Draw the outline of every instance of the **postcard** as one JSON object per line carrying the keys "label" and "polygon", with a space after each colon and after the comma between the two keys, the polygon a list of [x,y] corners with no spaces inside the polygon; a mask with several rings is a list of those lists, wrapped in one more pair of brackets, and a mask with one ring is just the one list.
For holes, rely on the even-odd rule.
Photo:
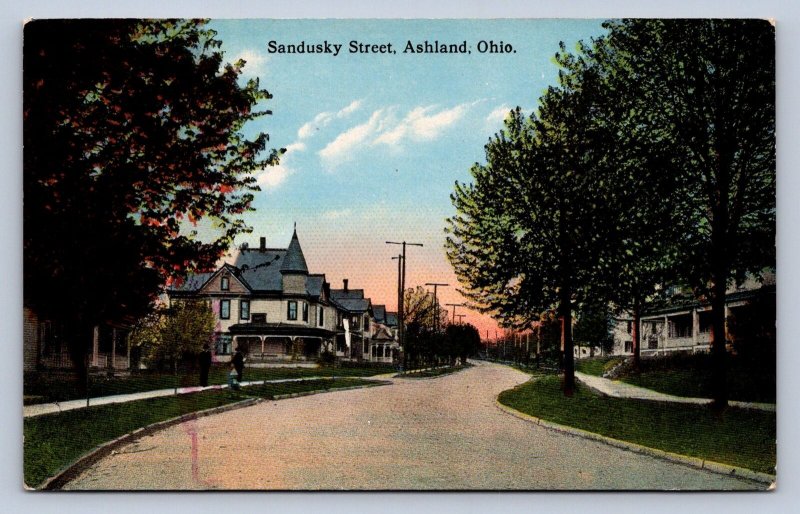
{"label": "postcard", "polygon": [[24,231],[24,487],[31,491],[69,490],[436,491],[644,490],[685,491],[772,490],[776,482],[776,282],[775,25],[763,19],[35,19],[24,28]]}

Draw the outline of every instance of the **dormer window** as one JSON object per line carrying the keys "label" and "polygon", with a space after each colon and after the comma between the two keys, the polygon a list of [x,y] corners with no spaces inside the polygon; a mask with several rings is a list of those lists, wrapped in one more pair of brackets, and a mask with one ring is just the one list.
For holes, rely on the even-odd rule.
{"label": "dormer window", "polygon": [[227,276],[222,276],[221,279],[221,290],[226,291],[230,289],[229,277]]}

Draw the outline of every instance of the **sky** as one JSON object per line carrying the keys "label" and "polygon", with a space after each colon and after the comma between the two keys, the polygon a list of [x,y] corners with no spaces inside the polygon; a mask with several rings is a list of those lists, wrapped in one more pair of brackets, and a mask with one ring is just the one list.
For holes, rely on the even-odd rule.
{"label": "sky", "polygon": [[[562,41],[572,50],[578,41],[604,34],[600,20],[517,20],[213,20],[209,27],[217,31],[226,62],[245,59],[243,80],[255,77],[274,97],[260,106],[274,113],[246,125],[246,133],[268,132],[270,148],[286,148],[279,165],[261,170],[255,175],[261,188],[253,203],[255,211],[244,216],[254,233],[240,236],[236,242],[256,245],[262,235],[270,247],[287,247],[295,224],[311,273],[324,273],[334,289],[347,277],[351,288],[363,288],[372,302],[396,310],[397,261],[390,259],[401,250],[385,241],[406,241],[425,245],[407,248],[407,288],[434,282],[450,284],[437,290],[441,304],[465,302],[444,250],[446,218],[456,213],[450,199],[455,181],[469,182],[471,165],[484,161],[484,144],[501,128],[508,111],[517,106],[530,113],[547,87],[557,83],[558,69],[552,59]],[[466,44],[468,53],[405,53],[409,41],[415,46],[426,43]],[[495,337],[496,324],[488,317],[461,307],[455,312],[480,329],[482,337]],[[303,43],[307,45],[342,45],[338,53],[282,53],[280,48]],[[393,53],[350,53],[351,43],[371,45],[392,45]]]}

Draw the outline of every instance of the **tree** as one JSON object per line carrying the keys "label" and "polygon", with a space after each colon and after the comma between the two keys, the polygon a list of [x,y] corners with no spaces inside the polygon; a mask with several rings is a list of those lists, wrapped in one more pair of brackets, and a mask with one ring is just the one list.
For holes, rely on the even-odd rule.
{"label": "tree", "polygon": [[577,319],[574,329],[574,334],[575,340],[589,345],[592,352],[597,345],[605,352],[611,352],[614,342],[612,332],[614,324],[611,310],[607,303],[599,302],[593,303],[586,303],[579,308]]}
{"label": "tree", "polygon": [[[38,20],[25,25],[24,72],[24,302],[42,317],[61,321],[65,325],[74,363],[82,370],[83,357],[93,326],[107,322],[123,322],[144,316],[166,281],[180,280],[187,272],[210,269],[239,233],[250,230],[238,216],[249,209],[256,187],[253,171],[277,162],[278,151],[265,152],[267,134],[244,137],[244,124],[270,112],[256,107],[271,96],[254,80],[239,84],[244,61],[223,65],[220,43],[200,20]],[[204,222],[202,239],[194,225]]]}
{"label": "tree", "polygon": [[506,326],[524,327],[537,320],[541,313],[557,307],[562,323],[564,393],[571,396],[574,386],[574,364],[572,330],[572,314],[576,306],[597,293],[596,279],[610,267],[610,262],[603,260],[608,231],[620,230],[606,211],[613,208],[604,197],[603,177],[595,163],[607,140],[602,124],[583,123],[595,112],[600,93],[600,82],[589,69],[581,74],[582,81],[567,73],[560,75],[560,88],[550,88],[540,100],[539,112],[526,119],[518,109],[509,113],[504,130],[486,144],[486,165],[475,164],[472,168],[473,184],[457,184],[451,197],[458,213],[448,220],[447,254],[466,295],[478,309],[499,318]]}
{"label": "tree", "polygon": [[[421,286],[414,288],[407,288],[404,296],[405,306],[404,310],[405,324],[416,323],[429,330],[433,330],[434,326],[442,327],[446,325],[448,320],[448,311],[441,308],[441,305],[434,295]],[[434,325],[434,319],[438,313],[438,325]]]}
{"label": "tree", "polygon": [[456,358],[460,358],[462,365],[466,363],[468,358],[476,354],[480,349],[481,342],[479,333],[477,328],[470,324],[449,324],[445,330],[446,346],[451,362]]}
{"label": "tree", "polygon": [[207,301],[175,301],[169,308],[152,313],[137,323],[132,333],[132,343],[145,349],[149,363],[170,363],[176,372],[178,361],[194,357],[201,352],[204,344],[211,344],[217,319]]}
{"label": "tree", "polygon": [[[731,281],[742,281],[747,273],[756,273],[775,264],[775,28],[765,20],[624,20],[605,23],[609,30],[604,51],[593,56],[609,77],[608,89],[626,93],[616,95],[617,108],[623,115],[619,127],[636,128],[630,132],[634,144],[649,154],[650,162],[661,160],[682,186],[666,198],[691,226],[677,241],[680,274],[693,289],[698,299],[711,301],[713,325],[712,359],[715,408],[727,406],[725,312],[726,290]],[[647,178],[657,176],[652,166],[643,169]]]}

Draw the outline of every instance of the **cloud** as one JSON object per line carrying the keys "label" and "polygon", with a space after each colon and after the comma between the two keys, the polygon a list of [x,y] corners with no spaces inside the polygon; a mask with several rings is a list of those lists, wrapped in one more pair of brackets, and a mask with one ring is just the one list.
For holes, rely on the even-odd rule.
{"label": "cloud", "polygon": [[397,107],[387,107],[374,111],[367,122],[349,128],[341,133],[318,153],[325,164],[335,167],[354,158],[355,152],[364,148],[381,144],[390,146],[397,150],[405,142],[421,142],[435,140],[446,130],[461,120],[469,109],[478,102],[458,104],[450,109],[441,109],[434,105],[414,107],[402,117],[397,116]]}
{"label": "cloud", "polygon": [[375,143],[381,143],[396,146],[402,143],[404,139],[415,141],[429,141],[438,137],[443,131],[457,122],[463,117],[470,104],[461,104],[452,108],[435,112],[435,106],[417,107],[411,110],[395,127],[385,132],[375,139]]}
{"label": "cloud", "polygon": [[360,108],[363,102],[359,99],[352,102],[347,106],[336,112],[330,111],[319,113],[310,121],[301,126],[297,134],[299,139],[305,139],[313,135],[314,131],[319,130],[329,124],[332,120],[345,118]]}
{"label": "cloud", "polygon": [[380,109],[373,112],[368,121],[364,123],[353,127],[340,134],[319,152],[319,155],[325,163],[334,166],[338,165],[348,160],[352,159],[354,150],[360,145],[365,144],[371,144],[375,134],[380,133],[384,131],[390,114],[387,109]]}
{"label": "cloud", "polygon": [[258,185],[267,190],[274,190],[284,183],[289,176],[294,173],[294,169],[288,166],[287,163],[290,159],[292,154],[306,150],[306,144],[300,141],[296,141],[285,148],[286,152],[280,157],[280,164],[273,166],[268,166],[260,170],[256,174],[256,181]]}
{"label": "cloud", "polygon": [[259,171],[256,176],[256,181],[258,185],[267,190],[271,190],[275,189],[283,183],[294,171],[283,164],[278,164],[280,165],[270,166]]}
{"label": "cloud", "polygon": [[503,104],[490,112],[485,120],[487,124],[492,126],[496,126],[503,123],[506,118],[511,110],[511,108],[505,104]]}
{"label": "cloud", "polygon": [[246,63],[243,69],[246,74],[255,75],[263,74],[266,70],[266,66],[265,66],[269,59],[269,57],[253,49],[245,49],[231,60],[235,62],[240,59],[244,59]]}

